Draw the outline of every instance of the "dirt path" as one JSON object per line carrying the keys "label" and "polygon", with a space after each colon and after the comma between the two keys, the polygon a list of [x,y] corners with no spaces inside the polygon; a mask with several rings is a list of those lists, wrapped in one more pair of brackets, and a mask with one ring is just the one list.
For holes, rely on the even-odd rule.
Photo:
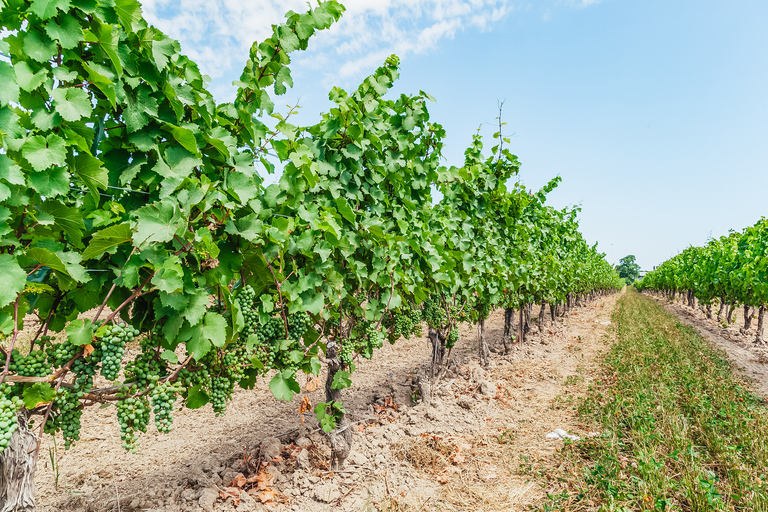
{"label": "dirt path", "polygon": [[714,319],[709,319],[697,308],[691,308],[679,302],[671,302],[666,299],[655,297],[653,298],[667,311],[677,316],[681,323],[693,327],[706,339],[712,344],[725,352],[734,370],[752,382],[755,392],[764,398],[768,398],[768,347],[754,344],[755,333],[753,328],[745,334],[740,332],[736,321],[725,328]]}
{"label": "dirt path", "polygon": [[[254,390],[237,392],[224,417],[215,418],[209,408],[175,411],[174,433],[160,436],[152,424],[136,455],[122,451],[113,409],[89,410],[83,416],[83,439],[66,453],[59,445],[55,467],[51,462],[54,445],[49,435],[44,438],[36,480],[38,510],[147,511],[340,511],[519,510],[542,499],[547,492],[557,492],[560,484],[538,471],[564,443],[545,436],[558,428],[580,436],[590,435],[589,428],[576,417],[577,398],[585,393],[597,364],[596,357],[605,350],[610,317],[617,295],[575,310],[571,316],[550,327],[548,317],[542,333],[532,335],[524,345],[515,344],[509,354],[502,354],[503,311],[493,312],[486,329],[495,355],[488,370],[478,366],[474,329],[465,326],[453,354],[456,364],[435,391],[431,406],[412,402],[412,378],[431,354],[425,338],[402,340],[379,351],[374,360],[361,362],[355,374],[353,391],[344,402],[355,423],[353,450],[342,473],[327,472],[328,449],[311,416],[300,426],[297,408],[305,395],[312,404],[322,400],[321,390],[305,392],[291,403],[275,402],[263,378]],[[221,501],[218,494],[245,469],[242,462],[260,442],[274,454],[260,492],[269,491],[277,506],[269,509],[257,501],[260,491],[242,492],[236,505],[232,497]]]}

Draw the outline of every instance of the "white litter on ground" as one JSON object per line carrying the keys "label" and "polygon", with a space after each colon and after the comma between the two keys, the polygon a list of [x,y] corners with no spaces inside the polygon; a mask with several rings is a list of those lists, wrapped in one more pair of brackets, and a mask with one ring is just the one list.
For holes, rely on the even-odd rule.
{"label": "white litter on ground", "polygon": [[578,436],[569,434],[565,431],[561,429],[557,429],[552,432],[548,433],[546,436],[547,439],[568,439],[574,441],[576,441],[580,439]]}

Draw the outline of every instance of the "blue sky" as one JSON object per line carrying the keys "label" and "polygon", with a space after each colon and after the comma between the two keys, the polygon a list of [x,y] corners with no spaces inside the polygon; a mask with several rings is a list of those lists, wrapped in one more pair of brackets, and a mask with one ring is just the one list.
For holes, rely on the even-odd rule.
{"label": "blue sky", "polygon": [[[753,223],[767,213],[768,168],[768,1],[549,0],[522,2],[511,0],[342,0],[348,9],[341,23],[312,40],[309,51],[293,59],[294,86],[277,104],[302,104],[298,122],[312,124],[330,105],[326,94],[334,84],[351,90],[392,52],[401,56],[401,78],[395,92],[430,92],[438,101],[429,107],[433,118],[447,129],[445,165],[461,165],[463,152],[478,126],[489,136],[496,130],[497,101],[504,101],[505,129],[522,164],[521,180],[534,189],[559,174],[564,181],[549,197],[554,207],[581,204],[581,231],[614,261],[631,253],[646,270],[687,247]],[[219,101],[229,100],[252,41],[265,37],[288,9],[306,10],[306,3],[299,0],[145,0],[145,15],[154,24],[181,42],[183,51],[193,57],[212,78],[211,88]]]}

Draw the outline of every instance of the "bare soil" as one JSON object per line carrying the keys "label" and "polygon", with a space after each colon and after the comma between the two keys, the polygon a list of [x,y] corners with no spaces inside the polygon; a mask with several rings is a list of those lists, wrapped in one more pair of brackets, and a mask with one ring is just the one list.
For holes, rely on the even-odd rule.
{"label": "bare soil", "polygon": [[[503,311],[494,311],[485,328],[494,356],[488,369],[479,367],[475,329],[465,326],[452,356],[455,363],[433,393],[431,406],[424,405],[414,393],[413,378],[430,359],[430,346],[426,338],[414,338],[383,347],[372,360],[359,362],[352,388],[345,392],[345,407],[354,422],[353,450],[341,472],[328,472],[329,448],[311,412],[300,417],[299,407],[305,397],[312,405],[323,400],[322,388],[304,392],[289,403],[275,401],[267,387],[268,379],[260,379],[253,391],[237,391],[224,416],[216,418],[209,407],[192,411],[177,407],[172,435],[159,434],[153,426],[141,437],[138,454],[126,453],[120,446],[119,432],[113,408],[87,410],[83,416],[82,440],[65,452],[60,441],[44,436],[36,476],[36,494],[39,511],[264,511],[421,511],[440,510],[507,511],[522,510],[541,501],[549,493],[562,492],[561,482],[536,468],[559,464],[555,455],[565,441],[545,437],[557,428],[582,437],[596,434],[575,414],[578,401],[598,372],[599,356],[610,343],[610,319],[617,294],[576,309],[552,326],[548,315],[541,333],[535,324],[525,344],[514,344],[508,354],[502,353]],[[265,467],[253,467],[263,457],[269,461]]]}
{"label": "bare soil", "polygon": [[739,308],[734,314],[733,321],[730,325],[717,322],[716,318],[717,308],[713,307],[713,319],[707,318],[706,313],[702,312],[699,307],[691,308],[681,302],[671,301],[665,298],[655,297],[653,298],[668,311],[676,315],[683,324],[696,328],[701,335],[713,345],[725,352],[734,370],[752,383],[753,390],[763,398],[768,398],[768,344],[755,344],[757,318],[753,319],[752,326],[747,332],[743,331],[743,308]]}

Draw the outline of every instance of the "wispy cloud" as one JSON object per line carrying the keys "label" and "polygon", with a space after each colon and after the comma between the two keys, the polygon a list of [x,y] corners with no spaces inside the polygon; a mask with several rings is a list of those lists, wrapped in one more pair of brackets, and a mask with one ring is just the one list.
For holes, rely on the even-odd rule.
{"label": "wispy cloud", "polygon": [[[512,11],[513,0],[345,0],[346,11],[341,21],[330,29],[317,35],[310,45],[310,51],[298,56],[300,65],[316,69],[326,69],[336,84],[366,74],[392,53],[405,57],[410,54],[422,54],[435,49],[442,40],[452,38],[459,32],[466,30],[489,30]],[[298,12],[308,9],[306,0],[143,0],[146,19],[181,42],[183,50],[200,65],[202,71],[215,79],[238,74],[244,62],[253,41],[263,39],[271,34],[271,25],[280,23],[289,9]]]}

